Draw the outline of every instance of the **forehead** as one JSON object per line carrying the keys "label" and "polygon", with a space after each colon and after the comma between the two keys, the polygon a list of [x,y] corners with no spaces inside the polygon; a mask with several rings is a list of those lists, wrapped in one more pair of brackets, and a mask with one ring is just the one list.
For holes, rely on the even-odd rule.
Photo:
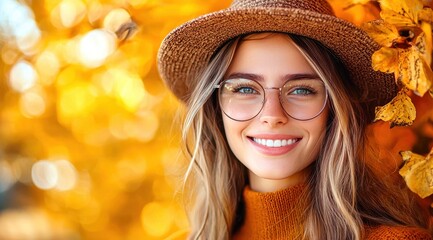
{"label": "forehead", "polygon": [[227,75],[239,72],[263,76],[263,78],[279,78],[291,74],[311,74],[316,73],[298,48],[288,35],[279,33],[260,33],[248,36],[241,40],[236,50],[230,65],[226,74]]}

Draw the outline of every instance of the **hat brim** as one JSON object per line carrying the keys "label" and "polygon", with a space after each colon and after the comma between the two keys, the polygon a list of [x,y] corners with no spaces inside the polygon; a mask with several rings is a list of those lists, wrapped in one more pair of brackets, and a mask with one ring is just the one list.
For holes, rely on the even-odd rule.
{"label": "hat brim", "polygon": [[308,37],[317,40],[322,43],[335,53],[342,61],[349,73],[351,79],[364,93],[360,100],[371,107],[385,104],[395,96],[398,90],[392,74],[387,74],[373,70],[371,64],[371,56],[379,47],[364,31],[349,22],[330,15],[297,9],[275,8],[254,8],[250,9],[228,9],[201,16],[182,25],[171,32],[162,42],[158,55],[158,67],[162,78],[174,94],[183,101],[187,101],[192,90],[187,78],[201,72],[208,63],[211,57],[218,48],[227,41],[240,35],[255,32],[285,32]]}

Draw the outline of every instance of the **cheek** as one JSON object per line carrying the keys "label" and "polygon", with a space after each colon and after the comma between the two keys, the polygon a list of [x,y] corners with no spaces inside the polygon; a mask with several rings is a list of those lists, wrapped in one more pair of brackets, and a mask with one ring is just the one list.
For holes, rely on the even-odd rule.
{"label": "cheek", "polygon": [[311,129],[310,134],[312,135],[310,135],[314,140],[315,144],[313,144],[319,147],[317,147],[318,149],[317,150],[324,144],[326,132],[327,131],[328,123],[329,110],[325,109],[325,111],[313,122],[311,122],[309,129]]}
{"label": "cheek", "polygon": [[242,138],[244,129],[249,125],[244,122],[238,122],[231,119],[223,115],[223,121],[224,129],[226,136],[227,142],[230,148],[235,154],[238,152],[238,148],[241,146]]}
{"label": "cheek", "polygon": [[223,115],[223,124],[226,137],[229,143],[238,135],[239,128],[238,124],[234,121]]}

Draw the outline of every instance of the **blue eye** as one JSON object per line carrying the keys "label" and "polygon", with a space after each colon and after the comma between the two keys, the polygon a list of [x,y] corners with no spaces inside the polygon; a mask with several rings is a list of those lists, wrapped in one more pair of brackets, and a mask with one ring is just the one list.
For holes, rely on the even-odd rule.
{"label": "blue eye", "polygon": [[246,87],[240,87],[236,88],[236,92],[238,92],[244,94],[257,94],[258,92],[253,88],[245,86]]}
{"label": "blue eye", "polygon": [[298,89],[294,89],[290,94],[301,95],[309,95],[314,93],[314,92],[307,88],[296,88]]}

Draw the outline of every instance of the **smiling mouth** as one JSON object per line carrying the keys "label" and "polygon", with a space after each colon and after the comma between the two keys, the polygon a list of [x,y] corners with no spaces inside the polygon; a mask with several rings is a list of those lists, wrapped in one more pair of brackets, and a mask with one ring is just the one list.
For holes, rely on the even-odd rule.
{"label": "smiling mouth", "polygon": [[299,141],[299,138],[291,139],[275,139],[277,140],[268,139],[252,138],[253,141],[261,145],[268,147],[282,147],[286,146],[291,145]]}

